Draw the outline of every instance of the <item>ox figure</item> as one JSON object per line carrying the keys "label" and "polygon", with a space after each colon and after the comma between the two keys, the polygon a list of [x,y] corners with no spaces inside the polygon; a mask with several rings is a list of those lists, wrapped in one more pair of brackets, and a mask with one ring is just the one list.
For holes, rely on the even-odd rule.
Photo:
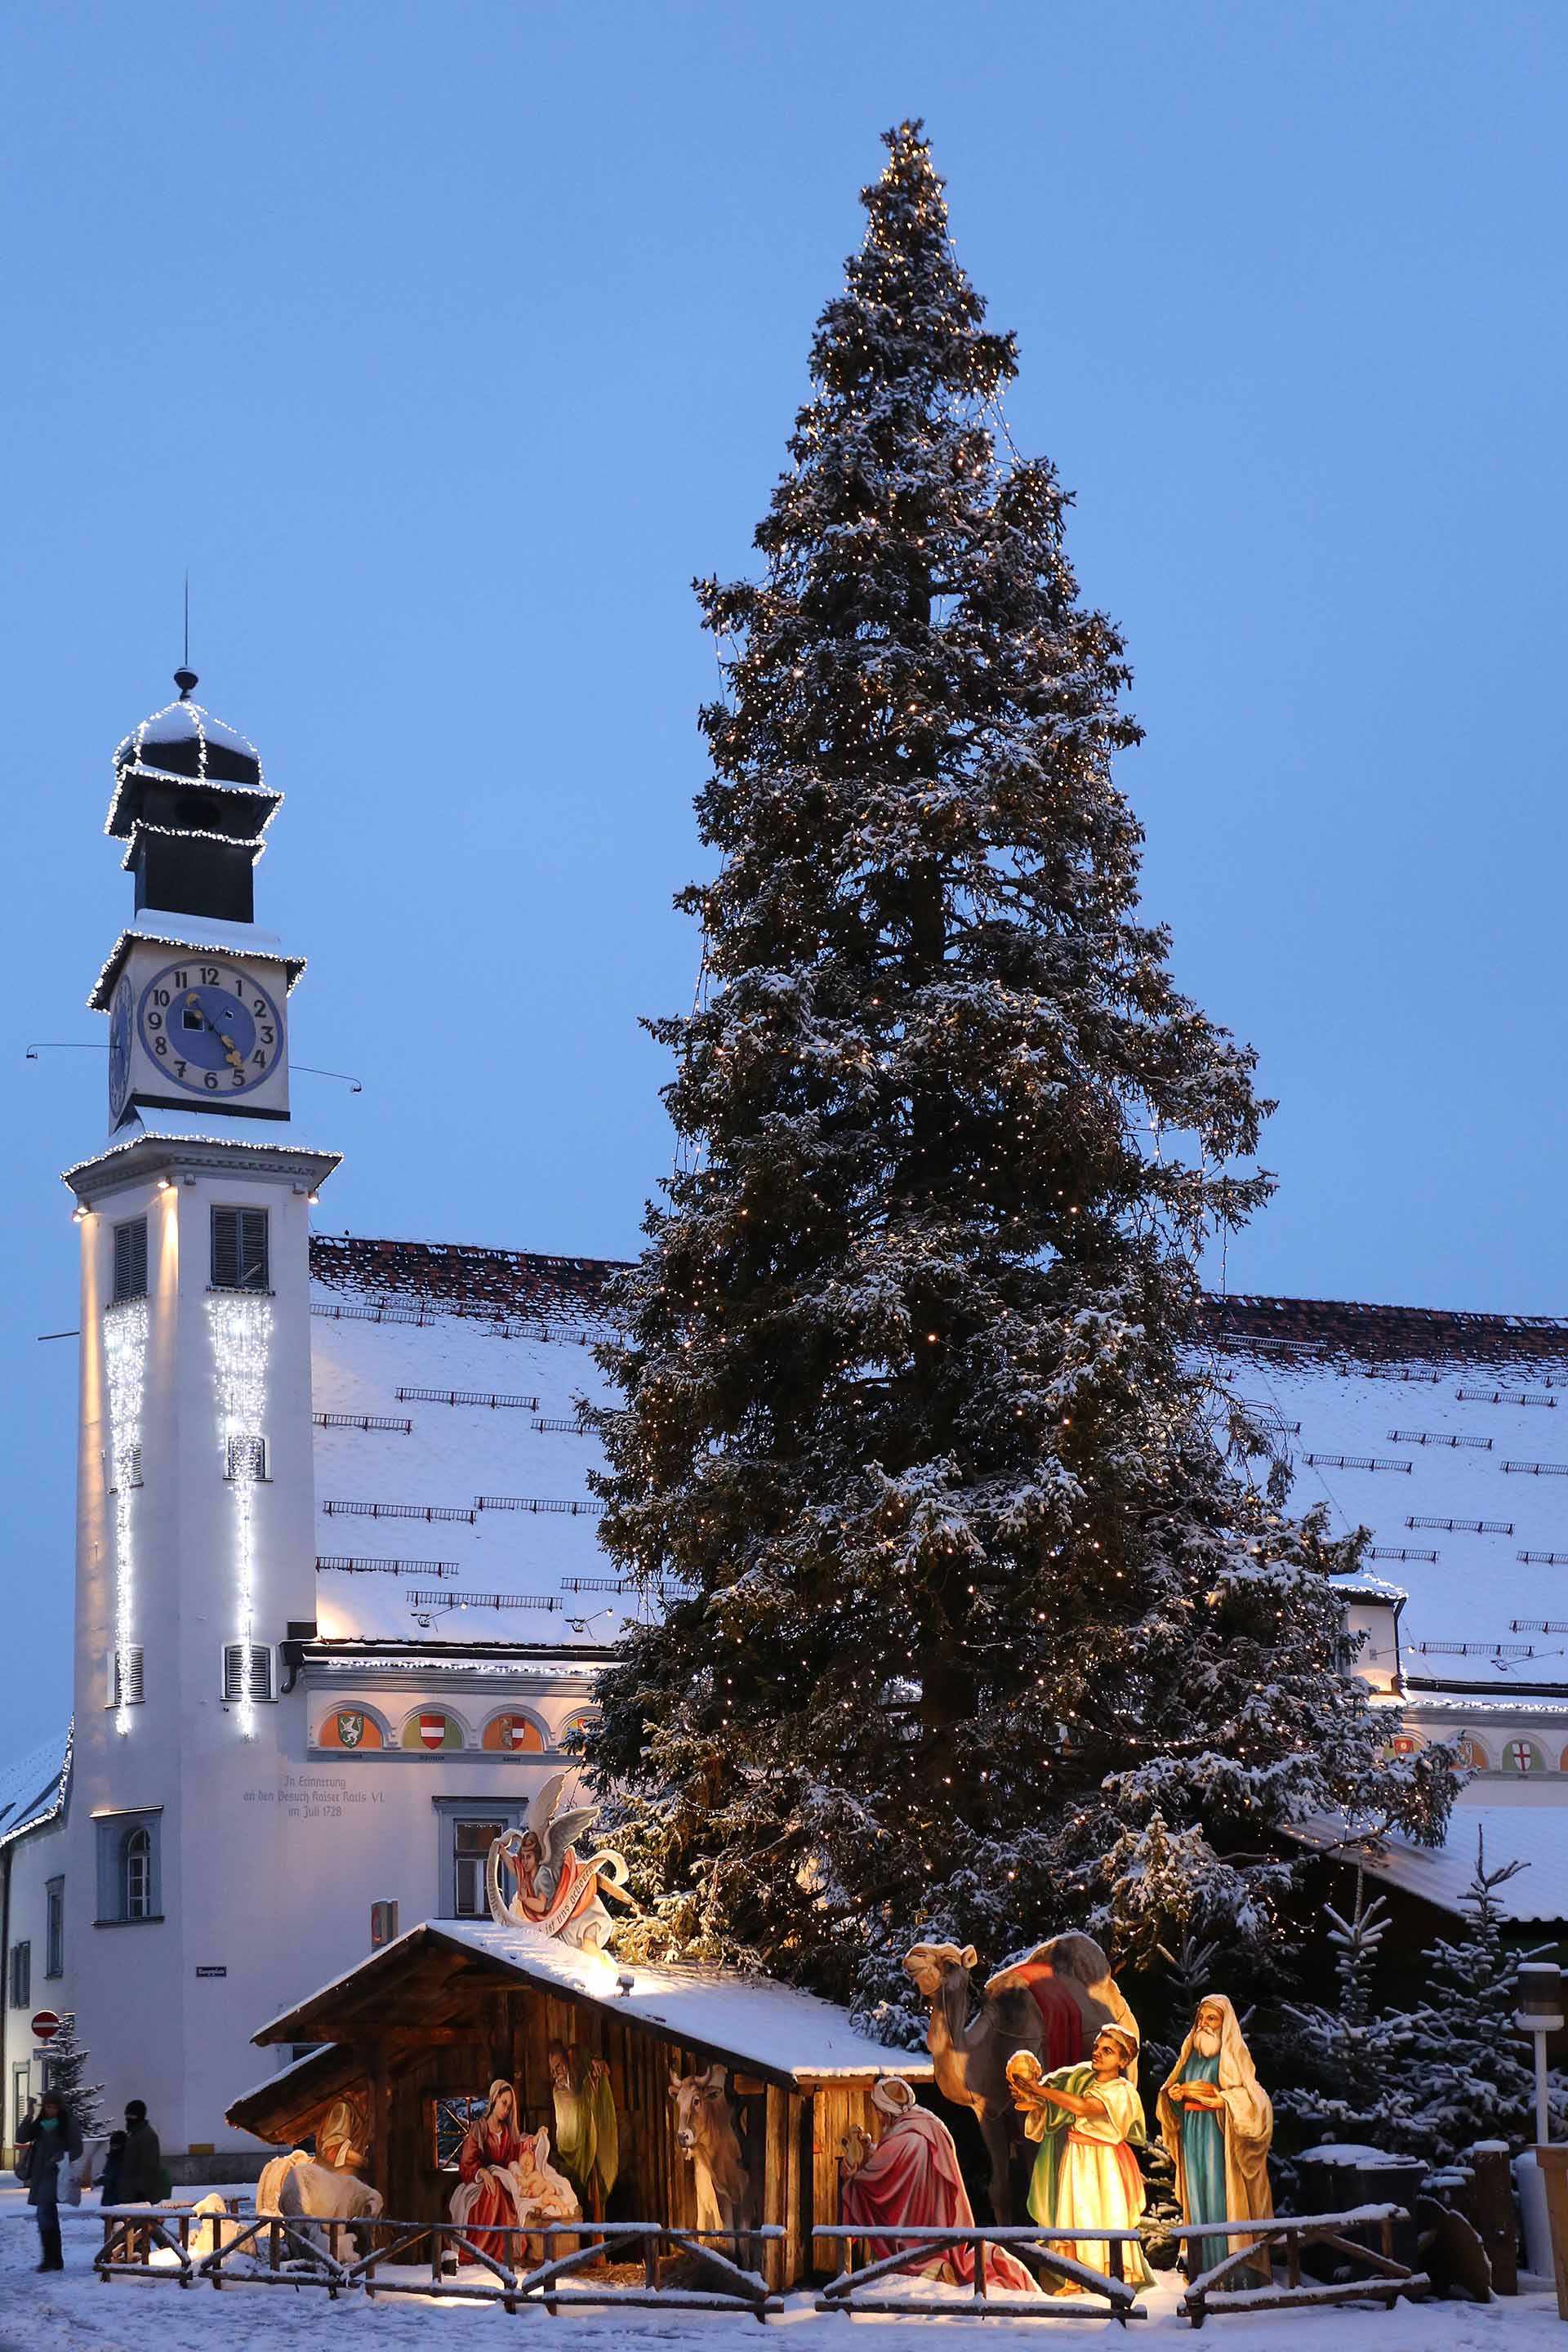
{"label": "ox figure", "polygon": [[681,2152],[693,2166],[697,2205],[697,2229],[737,2235],[746,2227],[746,2203],[750,2184],[725,2084],[725,2068],[717,2063],[705,2072],[684,2076],[672,2070],[669,2095],[676,2109],[676,2138]]}

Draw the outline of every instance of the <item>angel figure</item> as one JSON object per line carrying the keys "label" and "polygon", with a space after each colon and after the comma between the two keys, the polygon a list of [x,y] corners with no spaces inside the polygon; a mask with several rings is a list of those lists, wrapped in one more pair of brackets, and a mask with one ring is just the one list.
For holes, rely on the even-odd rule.
{"label": "angel figure", "polygon": [[[620,1892],[627,1874],[621,1855],[605,1849],[584,1861],[575,1851],[574,1840],[589,1829],[597,1810],[592,1806],[556,1811],[567,1773],[552,1776],[531,1802],[523,1831],[509,1830],[491,1845],[486,1879],[490,1914],[499,1925],[531,1925],[576,1948],[600,1950],[612,1923],[602,1895],[630,1906],[631,1899]],[[510,1894],[503,1888],[503,1872],[513,1881]]]}

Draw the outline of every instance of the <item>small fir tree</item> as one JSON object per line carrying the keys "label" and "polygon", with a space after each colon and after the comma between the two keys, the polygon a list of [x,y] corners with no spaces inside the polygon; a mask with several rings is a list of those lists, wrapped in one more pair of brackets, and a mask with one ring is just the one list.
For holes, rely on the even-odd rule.
{"label": "small fir tree", "polygon": [[[1504,1914],[1497,1891],[1525,1866],[1517,1861],[1489,1870],[1484,1860],[1484,1834],[1478,1829],[1476,1871],[1464,1899],[1469,1931],[1458,1941],[1438,1940],[1428,1956],[1427,1998],[1404,2021],[1401,2072],[1408,2104],[1405,2144],[1437,2162],[1453,2161],[1479,2137],[1505,2138],[1517,2147],[1531,2143],[1534,2136],[1534,2081],[1531,2043],[1513,2027],[1518,2000],[1517,1970],[1521,1960],[1551,1956],[1551,1945],[1522,1952],[1510,1950],[1503,1942]],[[1552,2106],[1561,2130],[1565,2100],[1561,2084],[1552,2084]]]}
{"label": "small fir tree", "polygon": [[1112,755],[1138,742],[1121,635],[1080,598],[1063,543],[1068,499],[1048,463],[999,458],[991,426],[1016,359],[953,257],[943,196],[920,124],[903,124],[866,203],[868,230],[819,324],[787,472],[757,533],[763,578],[699,590],[728,689],[701,717],[713,767],[698,814],[720,870],[680,901],[703,922],[711,996],[689,1017],[650,1024],[679,1058],[667,1102],[686,1150],[620,1297],[624,1339],[601,1351],[625,1407],[605,1416],[604,1543],[620,1569],[665,1602],[657,1622],[628,1628],[585,1748],[649,1906],[639,1943],[770,1965],[896,2020],[910,1941],[974,1942],[991,1960],[1047,1929],[1092,1922],[1148,1957],[1159,1935],[1222,1931],[1231,1954],[1277,1937],[1282,1823],[1327,1810],[1434,1832],[1452,1794],[1445,1753],[1394,1761],[1350,1664],[1331,1572],[1356,1556],[1232,1473],[1215,1436],[1223,1417],[1194,1363],[1197,1250],[1217,1223],[1241,1223],[1269,1189],[1255,1169],[1254,1058],[1174,989],[1164,932],[1138,918],[1139,826],[1111,776]]}
{"label": "small fir tree", "polygon": [[90,2053],[78,2036],[74,2011],[62,2012],[59,2028],[48,2047],[50,2086],[71,2111],[84,2139],[103,2135],[108,2127],[101,2103],[102,2084],[84,2081]]}
{"label": "small fir tree", "polygon": [[1404,2081],[1407,2030],[1405,2019],[1378,2011],[1373,2001],[1375,1969],[1389,1920],[1385,1897],[1367,1896],[1364,1872],[1357,1867],[1354,1902],[1348,1919],[1326,1903],[1327,1941],[1333,1954],[1338,1996],[1332,2006],[1281,2004],[1285,2029],[1277,2044],[1289,2079],[1276,2095],[1279,2114],[1295,2117],[1307,2134],[1392,2146],[1408,2140],[1408,2099]]}

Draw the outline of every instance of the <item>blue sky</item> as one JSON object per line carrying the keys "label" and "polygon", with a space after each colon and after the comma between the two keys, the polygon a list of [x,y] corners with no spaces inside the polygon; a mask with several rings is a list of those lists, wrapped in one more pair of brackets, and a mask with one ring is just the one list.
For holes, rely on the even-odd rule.
{"label": "blue sky", "polygon": [[363,1094],[300,1076],[296,1108],[348,1155],[319,1213],[325,1227],[621,1255],[669,1154],[658,1057],[636,1019],[690,1002],[698,942],[668,898],[700,863],[689,803],[702,771],[693,715],[715,677],[687,583],[742,568],[803,384],[811,323],[853,244],[887,122],[925,114],[966,266],[1023,352],[1008,417],[1020,448],[1049,452],[1079,499],[1070,541],[1087,593],[1126,628],[1148,742],[1121,772],[1149,831],[1145,903],[1173,925],[1182,982],[1261,1052],[1278,1202],[1228,1255],[1231,1287],[1538,1312],[1562,1309],[1561,867],[1566,12],[1516,5],[405,5],[184,7],[13,5],[5,18],[3,652],[11,878],[2,946],[13,1211],[4,1324],[7,1744],[42,1735],[68,1707],[75,1350],[35,1337],[77,1322],[74,1237],[58,1173],[102,1134],[102,1056],[22,1057],[27,1041],[100,1035],[82,1000],[132,897],[101,830],[114,741],[169,694],[187,564],[202,699],[255,738],[287,799],[258,875],[261,915],[310,952],[293,1017],[295,1058],[360,1075]]}

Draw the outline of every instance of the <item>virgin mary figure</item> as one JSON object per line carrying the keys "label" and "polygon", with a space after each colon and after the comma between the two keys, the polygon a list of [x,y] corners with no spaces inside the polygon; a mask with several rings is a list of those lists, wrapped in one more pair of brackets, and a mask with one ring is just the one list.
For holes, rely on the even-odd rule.
{"label": "virgin mary figure", "polygon": [[510,2169],[523,2153],[524,2138],[519,2128],[515,2091],[509,2082],[500,2078],[490,2084],[484,2115],[469,2126],[458,2154],[459,2182],[450,2197],[449,2210],[453,2221],[463,2227],[479,2251],[503,2261],[512,2242],[493,2233],[500,2227],[515,2227],[518,2221]]}

